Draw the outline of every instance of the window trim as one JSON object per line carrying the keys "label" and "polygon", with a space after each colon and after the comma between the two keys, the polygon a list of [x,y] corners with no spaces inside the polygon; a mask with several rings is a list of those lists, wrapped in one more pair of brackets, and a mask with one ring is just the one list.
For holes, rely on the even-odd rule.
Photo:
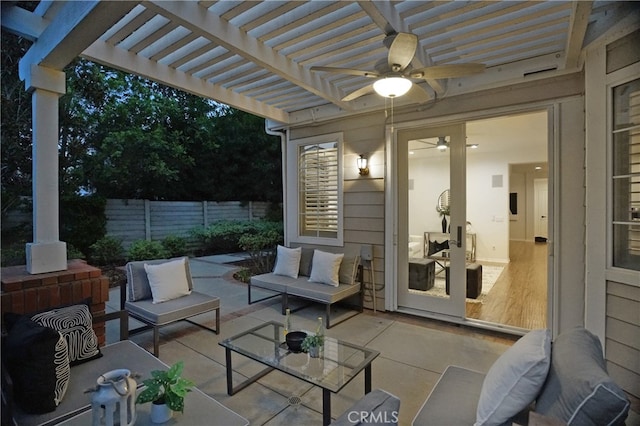
{"label": "window trim", "polygon": [[633,286],[640,287],[640,271],[637,271],[613,265],[613,224],[614,220],[613,215],[613,139],[614,132],[613,125],[613,91],[615,87],[625,84],[638,78],[640,70],[640,63],[636,63],[606,75],[606,127],[607,149],[606,172],[607,179],[606,188],[607,192],[606,225],[607,238],[605,280],[612,281]]}
{"label": "window trim", "polygon": [[[342,132],[332,133],[303,138],[293,139],[288,140],[287,145],[287,217],[286,226],[288,239],[287,244],[292,242],[296,243],[315,244],[329,246],[342,246],[344,242],[343,219],[344,215],[343,196],[343,149],[344,141]],[[298,167],[299,161],[298,153],[300,146],[306,145],[326,143],[332,142],[337,142],[338,176],[338,210],[337,233],[335,238],[321,237],[313,237],[300,235],[299,186],[300,179]]]}

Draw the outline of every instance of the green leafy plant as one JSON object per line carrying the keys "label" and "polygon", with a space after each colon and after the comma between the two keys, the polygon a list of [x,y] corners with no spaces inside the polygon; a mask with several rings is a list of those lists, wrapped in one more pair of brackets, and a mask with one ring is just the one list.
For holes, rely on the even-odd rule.
{"label": "green leafy plant", "polygon": [[159,404],[165,403],[172,411],[184,412],[184,398],[195,384],[189,380],[181,377],[183,371],[184,365],[183,361],[179,361],[167,370],[155,370],[151,372],[152,377],[142,381],[145,388],[137,397],[136,404],[151,402]]}
{"label": "green leafy plant", "polygon": [[100,266],[120,264],[124,258],[124,250],[121,239],[111,236],[105,236],[96,241],[95,243],[90,246],[90,258],[92,262]]}
{"label": "green leafy plant", "polygon": [[169,257],[176,257],[183,256],[188,254],[187,245],[187,241],[184,237],[170,235],[164,238],[161,242],[162,245],[169,254]]}
{"label": "green leafy plant", "polygon": [[319,334],[310,334],[302,341],[301,347],[304,352],[309,352],[310,349],[314,347],[321,347],[324,343],[324,336]]}

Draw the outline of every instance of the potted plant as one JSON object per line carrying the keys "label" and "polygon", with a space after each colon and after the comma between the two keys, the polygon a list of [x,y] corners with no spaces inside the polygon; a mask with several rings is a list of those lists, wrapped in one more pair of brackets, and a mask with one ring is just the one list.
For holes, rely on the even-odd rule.
{"label": "potted plant", "polygon": [[303,341],[301,345],[302,351],[309,353],[311,357],[315,358],[319,357],[319,353],[320,349],[324,343],[324,336],[319,334],[309,334]]}
{"label": "potted plant", "polygon": [[318,323],[317,328],[315,334],[308,334],[303,341],[301,345],[301,349],[305,352],[309,353],[311,357],[315,358],[319,357],[320,349],[324,343],[324,329],[322,317],[318,317]]}
{"label": "potted plant", "polygon": [[172,366],[167,370],[155,370],[151,372],[152,377],[147,379],[143,380],[144,390],[137,396],[136,403],[140,404],[149,402],[153,402],[151,413],[152,422],[159,423],[167,421],[171,416],[173,411],[184,412],[184,398],[194,385],[192,381],[181,377],[184,366],[183,361],[179,361]]}

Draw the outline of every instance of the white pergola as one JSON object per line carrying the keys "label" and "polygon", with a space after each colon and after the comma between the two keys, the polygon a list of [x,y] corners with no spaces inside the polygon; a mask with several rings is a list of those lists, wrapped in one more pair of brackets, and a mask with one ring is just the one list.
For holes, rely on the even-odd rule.
{"label": "white pergola", "polygon": [[[593,43],[639,24],[638,4],[615,1],[550,1],[546,2],[476,1],[137,1],[41,1],[33,12],[22,8],[19,2],[2,1],[2,28],[34,42],[20,62],[19,73],[33,99],[33,167],[34,241],[27,245],[27,270],[33,274],[67,269],[66,243],[59,241],[58,216],[58,97],[65,92],[64,67],[79,56],[262,116],[278,127],[303,125],[385,108],[384,100],[373,93],[348,102],[342,100],[345,95],[370,83],[367,78],[351,75],[317,73],[310,70],[313,65],[373,70],[376,62],[386,59],[388,51],[382,42],[386,35],[396,32],[414,33],[418,38],[418,49],[411,64],[412,68],[469,62],[486,63],[485,74],[457,79],[416,81],[433,99],[581,71],[584,51]],[[396,100],[398,106],[425,101],[410,95]]]}

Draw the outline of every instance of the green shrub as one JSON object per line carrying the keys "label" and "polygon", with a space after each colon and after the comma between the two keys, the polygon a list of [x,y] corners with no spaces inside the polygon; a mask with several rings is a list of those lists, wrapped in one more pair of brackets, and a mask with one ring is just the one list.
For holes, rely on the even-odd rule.
{"label": "green shrub", "polygon": [[255,274],[270,272],[273,268],[276,255],[276,248],[278,244],[282,243],[283,239],[282,233],[274,229],[269,226],[265,226],[265,228],[256,233],[252,234],[247,233],[241,236],[239,240],[239,245],[243,250],[248,252],[252,261]]}
{"label": "green shrub", "polygon": [[67,259],[85,259],[86,257],[83,252],[78,249],[71,244],[67,243]]}
{"label": "green shrub", "polygon": [[168,236],[163,239],[161,243],[169,255],[169,257],[176,257],[188,255],[187,242],[185,238],[177,236]]}
{"label": "green shrub", "polygon": [[111,236],[105,236],[90,246],[90,259],[92,263],[102,266],[123,264],[124,259],[124,250],[121,239]]}
{"label": "green shrub", "polygon": [[9,266],[26,265],[26,255],[25,246],[26,242],[17,242],[12,244],[8,247],[4,248],[0,251],[1,259],[0,263],[4,267]]}
{"label": "green shrub", "polygon": [[169,257],[169,254],[159,241],[136,240],[132,243],[128,251],[128,261],[134,261],[160,259]]}

